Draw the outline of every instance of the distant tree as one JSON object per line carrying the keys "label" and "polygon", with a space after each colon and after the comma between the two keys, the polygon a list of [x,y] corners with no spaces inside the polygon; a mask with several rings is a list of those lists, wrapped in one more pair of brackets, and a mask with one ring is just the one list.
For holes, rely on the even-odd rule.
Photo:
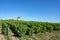
{"label": "distant tree", "polygon": [[20,17],[18,15],[17,20],[20,20]]}

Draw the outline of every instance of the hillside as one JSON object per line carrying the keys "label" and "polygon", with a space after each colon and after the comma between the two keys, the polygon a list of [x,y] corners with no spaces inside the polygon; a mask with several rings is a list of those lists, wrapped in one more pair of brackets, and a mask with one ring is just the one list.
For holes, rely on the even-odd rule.
{"label": "hillside", "polygon": [[[49,22],[22,21],[21,19],[19,22],[18,20],[2,20],[0,21],[0,40],[3,40],[4,39],[4,40],[6,39],[6,40],[59,40],[60,39],[60,23],[49,23]],[[1,39],[2,37],[3,39]],[[4,38],[6,38],[4,39]]]}

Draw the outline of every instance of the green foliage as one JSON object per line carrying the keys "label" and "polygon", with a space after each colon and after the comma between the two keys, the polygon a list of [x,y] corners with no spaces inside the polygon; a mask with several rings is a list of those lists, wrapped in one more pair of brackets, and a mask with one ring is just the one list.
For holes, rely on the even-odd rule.
{"label": "green foliage", "polygon": [[8,35],[8,25],[6,23],[2,23],[2,32],[4,35]]}
{"label": "green foliage", "polygon": [[2,21],[0,19],[0,28],[2,25]]}
{"label": "green foliage", "polygon": [[24,21],[12,20],[4,20],[3,22],[5,23],[2,23],[3,31],[4,34],[7,34],[8,28],[12,29],[11,30],[16,36],[21,37],[25,35],[33,36],[32,35],[34,34],[46,32],[59,31],[60,31],[60,24],[58,23],[54,23],[42,22],[38,22],[28,21]]}

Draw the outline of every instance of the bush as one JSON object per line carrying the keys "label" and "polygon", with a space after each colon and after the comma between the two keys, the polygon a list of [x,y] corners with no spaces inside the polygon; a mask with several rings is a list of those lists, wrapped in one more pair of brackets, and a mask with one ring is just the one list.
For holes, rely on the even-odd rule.
{"label": "bush", "polygon": [[2,32],[4,35],[8,35],[8,25],[6,23],[2,23]]}

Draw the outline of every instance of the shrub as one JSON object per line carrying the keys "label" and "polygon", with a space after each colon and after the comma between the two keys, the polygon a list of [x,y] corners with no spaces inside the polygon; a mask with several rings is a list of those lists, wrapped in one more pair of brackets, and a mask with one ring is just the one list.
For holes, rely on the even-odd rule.
{"label": "shrub", "polygon": [[8,25],[6,23],[2,23],[2,32],[4,35],[8,35]]}

